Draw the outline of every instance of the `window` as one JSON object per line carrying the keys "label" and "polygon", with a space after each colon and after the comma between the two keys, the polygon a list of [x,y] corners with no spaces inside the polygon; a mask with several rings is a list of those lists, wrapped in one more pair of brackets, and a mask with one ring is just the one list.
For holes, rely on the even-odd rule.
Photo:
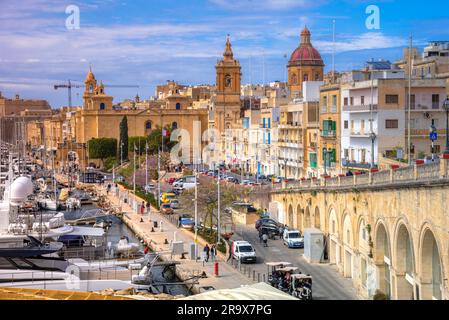
{"label": "window", "polygon": [[297,84],[297,78],[296,74],[293,73],[291,77],[291,80],[292,84]]}
{"label": "window", "polygon": [[309,78],[307,72],[305,75],[304,73],[303,80],[305,82],[307,82]]}
{"label": "window", "polygon": [[398,104],[399,102],[399,96],[397,95],[386,95],[386,103],[389,104]]}
{"label": "window", "polygon": [[326,113],[327,111],[327,96],[323,96],[322,107],[322,113]]}
{"label": "window", "polygon": [[173,122],[172,125],[172,129],[177,129],[178,127],[177,122]]}
{"label": "window", "polygon": [[271,118],[268,118],[268,128],[271,128]]}
{"label": "window", "polygon": [[176,110],[180,110],[181,108],[181,104],[180,103],[176,103]]}
{"label": "window", "polygon": [[344,129],[348,129],[349,127],[349,122],[350,121],[346,120],[344,122]]}
{"label": "window", "polygon": [[365,97],[363,96],[361,96],[361,105],[365,105]]}
{"label": "window", "polygon": [[105,110],[105,105],[106,104],[102,103],[100,105],[100,110]]}
{"label": "window", "polygon": [[349,159],[349,149],[344,149],[344,157],[345,159]]}
{"label": "window", "polygon": [[410,105],[410,109],[415,109],[415,96],[413,93],[410,97],[410,101],[411,101]]}
{"label": "window", "polygon": [[333,113],[337,112],[337,97],[338,96],[334,95],[332,97],[332,111]]}
{"label": "window", "polygon": [[350,97],[350,105],[353,106],[354,104],[354,97]]}
{"label": "window", "polygon": [[147,130],[152,129],[152,125],[151,121],[147,121],[145,124],[145,127]]}
{"label": "window", "polygon": [[344,105],[347,106],[348,106],[348,98],[346,98],[348,97],[344,98]]}
{"label": "window", "polygon": [[385,128],[388,129],[398,129],[398,120],[386,120]]}
{"label": "window", "polygon": [[433,94],[432,97],[432,109],[439,109],[439,95],[437,94]]}
{"label": "window", "polygon": [[364,133],[365,129],[365,120],[361,120],[361,133]]}
{"label": "window", "polygon": [[320,75],[321,74],[317,73],[315,75],[315,81],[320,81]]}

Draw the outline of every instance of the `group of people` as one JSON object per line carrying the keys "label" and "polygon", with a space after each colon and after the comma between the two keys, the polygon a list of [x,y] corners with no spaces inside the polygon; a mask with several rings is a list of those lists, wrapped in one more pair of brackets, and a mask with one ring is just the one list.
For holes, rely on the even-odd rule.
{"label": "group of people", "polygon": [[204,256],[204,262],[208,262],[210,257],[212,261],[213,263],[216,259],[217,251],[216,245],[214,243],[210,248],[208,244],[206,244],[203,250]]}

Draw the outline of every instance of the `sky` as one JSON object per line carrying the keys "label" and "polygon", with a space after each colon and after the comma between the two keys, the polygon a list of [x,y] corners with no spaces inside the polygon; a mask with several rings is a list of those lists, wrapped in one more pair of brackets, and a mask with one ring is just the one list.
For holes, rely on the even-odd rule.
{"label": "sky", "polygon": [[[215,63],[223,54],[226,35],[230,35],[235,58],[240,60],[243,75],[242,83],[266,83],[278,80],[285,81],[287,60],[299,43],[301,30],[307,25],[312,34],[312,43],[320,52],[326,65],[326,72],[332,69],[332,52],[335,47],[335,68],[339,72],[363,67],[366,61],[373,59],[386,59],[393,61],[400,59],[412,32],[415,46],[421,49],[430,41],[449,40],[449,1],[365,0],[176,0],[97,0],[72,1],[58,0],[0,0],[0,90],[5,97],[13,97],[16,93],[25,98],[47,99],[54,109],[68,104],[67,89],[54,90],[53,86],[70,80],[82,85],[90,65],[97,79],[108,85],[138,85],[139,88],[106,88],[106,93],[112,95],[115,103],[138,94],[144,100],[154,95],[155,86],[171,79],[183,84],[215,84]],[[79,29],[67,28],[66,21],[72,12],[65,13],[70,4],[79,7]],[[367,28],[366,21],[373,11],[365,12],[371,4],[379,9],[379,28]],[[73,90],[73,105],[82,105],[83,88]],[[335,21],[335,45],[333,41],[333,21]]]}

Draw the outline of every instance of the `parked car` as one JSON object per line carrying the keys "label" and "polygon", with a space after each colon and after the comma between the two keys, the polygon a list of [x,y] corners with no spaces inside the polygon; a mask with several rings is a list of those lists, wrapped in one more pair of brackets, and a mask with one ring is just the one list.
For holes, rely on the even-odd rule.
{"label": "parked car", "polygon": [[195,188],[195,185],[200,183],[196,182],[196,177],[194,176],[185,176],[177,180],[173,183],[173,187],[181,187],[184,189],[190,189]]}
{"label": "parked car", "polygon": [[168,193],[166,192],[161,195],[161,202],[165,203],[169,203],[169,201],[176,198],[176,194],[174,193],[170,193],[172,192]]}
{"label": "parked car", "polygon": [[255,227],[258,231],[260,227],[264,224],[269,224],[269,223],[278,225],[278,222],[270,218],[262,218],[264,219],[260,219],[256,221],[255,226]]}
{"label": "parked car", "polygon": [[181,218],[180,221],[181,227],[187,229],[191,230],[194,228],[195,224],[195,222],[192,216],[188,214],[183,214],[179,217]]}
{"label": "parked car", "polygon": [[178,200],[177,199],[173,199],[169,201],[169,205],[170,204],[172,209],[178,209],[180,208],[180,204]]}
{"label": "parked car", "polygon": [[145,191],[149,193],[155,190],[155,185],[153,184],[149,184],[145,186],[144,189]]}
{"label": "parked car", "polygon": [[297,230],[289,229],[291,230],[284,230],[283,239],[283,243],[289,248],[304,248],[304,239],[301,235],[299,231]]}
{"label": "parked car", "polygon": [[163,203],[165,204],[161,204],[160,212],[164,214],[173,214],[174,212],[173,208],[172,208],[170,203]]}
{"label": "parked car", "polygon": [[254,249],[250,243],[246,241],[233,241],[231,245],[231,253],[233,258],[241,262],[242,263],[256,263],[257,259],[255,250]]}

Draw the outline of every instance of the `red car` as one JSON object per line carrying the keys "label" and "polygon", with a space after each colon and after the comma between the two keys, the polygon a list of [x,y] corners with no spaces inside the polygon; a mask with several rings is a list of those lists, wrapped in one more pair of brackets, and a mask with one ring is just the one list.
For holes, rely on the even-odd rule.
{"label": "red car", "polygon": [[166,179],[166,182],[169,184],[173,184],[177,179],[173,177],[172,178]]}

